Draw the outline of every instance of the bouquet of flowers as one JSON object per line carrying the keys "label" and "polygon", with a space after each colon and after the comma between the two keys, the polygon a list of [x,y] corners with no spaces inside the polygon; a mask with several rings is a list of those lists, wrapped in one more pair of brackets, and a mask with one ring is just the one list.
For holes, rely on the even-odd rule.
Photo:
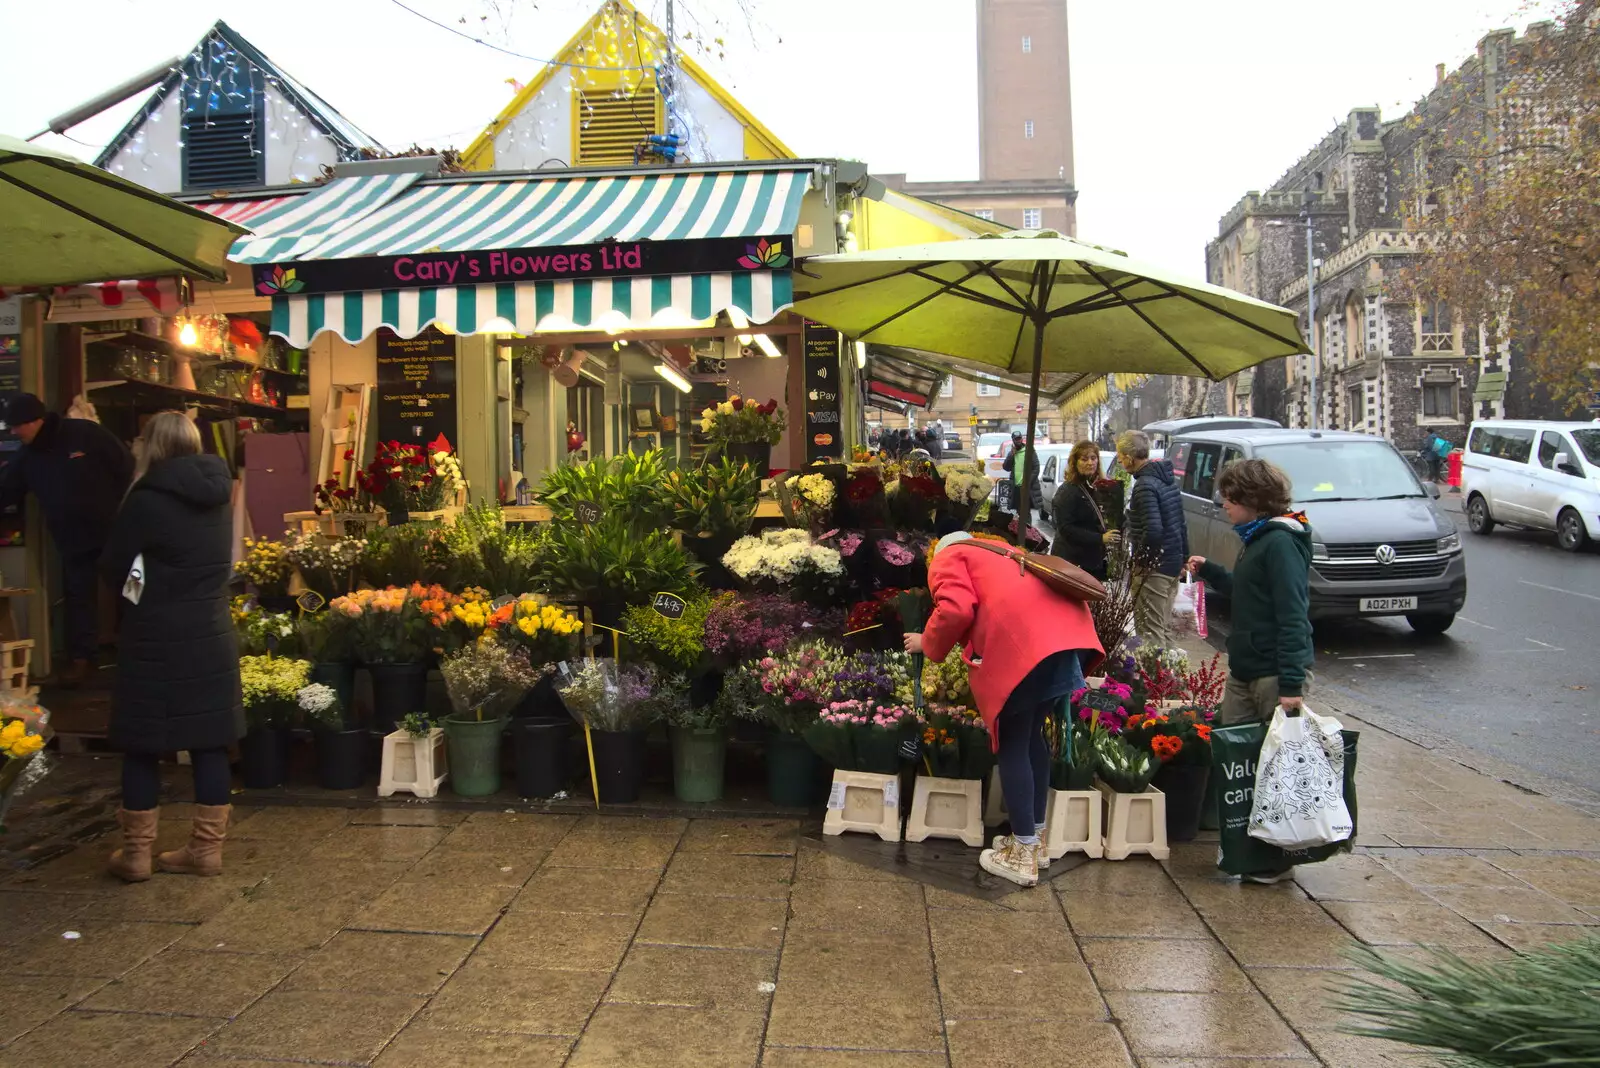
{"label": "bouquet of flowers", "polygon": [[878,704],[871,701],[846,700],[831,702],[823,707],[815,720],[802,732],[806,740],[823,759],[837,769],[891,775],[898,770],[899,747],[902,740],[914,734],[919,724],[911,710],[903,706]]}
{"label": "bouquet of flowers", "polygon": [[366,539],[352,536],[330,539],[314,533],[302,532],[286,547],[286,555],[290,563],[299,570],[306,585],[326,598],[331,599],[350,590],[354,570],[366,550]]}
{"label": "bouquet of flowers", "polygon": [[252,729],[265,728],[269,729],[288,726],[298,713],[298,694],[307,684],[310,665],[307,661],[283,657],[257,656],[243,656],[239,662],[246,722]]}
{"label": "bouquet of flowers", "polygon": [[761,594],[743,597],[724,592],[713,599],[707,613],[705,625],[705,646],[708,651],[730,663],[781,652],[802,636],[837,632],[841,619],[840,612],[791,601],[778,595]]}
{"label": "bouquet of flowers", "polygon": [[707,649],[708,618],[715,602],[704,594],[687,598],[683,615],[676,619],[661,615],[649,606],[633,606],[623,612],[622,623],[628,642],[643,648],[646,656],[663,669],[684,672],[702,672],[705,667],[704,660]]}
{"label": "bouquet of flowers", "polygon": [[885,485],[880,468],[872,463],[851,467],[844,485],[843,501],[841,509],[843,522],[860,527],[879,527],[886,522],[887,507]]}
{"label": "bouquet of flowers", "polygon": [[979,509],[990,497],[993,491],[994,482],[983,474],[982,462],[975,459],[970,462],[944,465],[938,469],[943,478],[945,497],[944,513],[955,527],[964,528],[970,525]]}
{"label": "bouquet of flowers", "polygon": [[703,409],[698,420],[699,428],[715,446],[731,443],[754,443],[777,444],[786,426],[786,420],[775,399],[770,399],[763,404],[755,404],[734,394],[727,400]]}
{"label": "bouquet of flowers", "polygon": [[897,599],[902,591],[898,589],[885,589],[877,592],[852,606],[844,622],[844,637],[847,647],[857,649],[892,649],[900,646],[903,633],[897,608]]}
{"label": "bouquet of flowers", "polygon": [[873,547],[873,567],[883,585],[903,589],[921,588],[927,584],[927,561],[929,542],[927,537],[911,533],[900,533],[877,539]]}
{"label": "bouquet of flowers", "polygon": [[807,531],[800,529],[765,530],[761,535],[744,537],[733,543],[721,561],[738,579],[754,585],[778,587],[795,585],[810,580],[840,579],[845,574],[839,551],[815,543]]}
{"label": "bouquet of flowers", "polygon": [[435,628],[423,613],[420,601],[409,588],[389,587],[382,590],[363,590],[336,598],[328,606],[328,611],[344,615],[349,620],[356,651],[366,665],[424,663],[434,648]]}
{"label": "bouquet of flowers", "polygon": [[245,555],[236,566],[235,573],[255,586],[258,592],[268,595],[281,595],[286,593],[288,581],[292,568],[285,546],[282,542],[266,538],[252,538],[247,536],[243,540]]}
{"label": "bouquet of flowers", "polygon": [[1091,702],[1091,690],[1086,687],[1074,691],[1069,698],[1074,721],[1085,723],[1097,731],[1102,730],[1115,735],[1122,731],[1130,715],[1139,710],[1134,707],[1134,695],[1131,687],[1108,678],[1098,690],[1092,691],[1095,697]]}
{"label": "bouquet of flowers", "polygon": [[326,729],[338,729],[343,725],[344,711],[336,690],[332,687],[321,683],[311,683],[301,688],[296,696],[296,705],[301,716],[312,725]]}
{"label": "bouquet of flowers", "polygon": [[292,614],[268,612],[255,605],[246,603],[243,607],[234,609],[233,614],[240,650],[243,655],[296,655],[299,651],[299,636]]}
{"label": "bouquet of flowers", "polygon": [[1108,530],[1123,530],[1126,522],[1126,505],[1128,494],[1128,477],[1124,472],[1119,478],[1097,478],[1092,487],[1092,492],[1101,509]]}
{"label": "bouquet of flowers", "polygon": [[535,598],[525,597],[492,613],[486,625],[487,631],[497,637],[502,643],[525,652],[530,662],[536,665],[549,665],[572,658],[576,654],[583,621],[558,605],[540,605]]}
{"label": "bouquet of flowers", "polygon": [[[935,705],[947,708],[971,709],[975,703],[970,689],[969,669],[958,644],[941,663],[925,659],[922,668],[922,698],[931,707]],[[907,678],[899,687],[896,697],[903,703],[913,703],[914,697],[911,678]]]}
{"label": "bouquet of flowers", "polygon": [[794,511],[793,519],[796,525],[820,530],[832,513],[837,494],[833,481],[822,473],[810,473],[791,476],[783,483],[788,492],[788,499]]}
{"label": "bouquet of flowers", "polygon": [[1211,761],[1210,738],[1214,713],[1189,707],[1162,714],[1137,714],[1129,718],[1121,736],[1132,745],[1147,751],[1158,760],[1160,765],[1209,766]]}
{"label": "bouquet of flowers", "polygon": [[947,502],[945,483],[934,472],[925,474],[905,473],[887,488],[886,495],[889,512],[897,528],[904,530],[933,530],[935,513]]}
{"label": "bouquet of flowers", "polygon": [[357,485],[366,498],[389,511],[427,511],[439,508],[444,502],[446,490],[445,482],[436,475],[429,453],[422,446],[393,441],[378,443],[374,459],[355,475]]}
{"label": "bouquet of flowers", "polygon": [[553,668],[547,664],[533,666],[525,649],[513,648],[494,642],[480,642],[467,645],[441,662],[440,668],[453,709],[459,718],[472,718],[478,721],[495,719],[517,702]]}
{"label": "bouquet of flowers", "polygon": [[4,830],[4,816],[11,802],[26,782],[37,778],[37,772],[30,772],[25,778],[24,771],[44,747],[51,734],[48,724],[49,714],[38,706],[19,700],[11,693],[0,694],[0,830]]}
{"label": "bouquet of flowers", "polygon": [[458,457],[448,450],[439,450],[431,453],[430,458],[436,482],[440,485],[444,504],[453,504],[467,488]]}
{"label": "bouquet of flowers", "polygon": [[923,756],[930,774],[946,778],[985,779],[994,763],[991,737],[980,715],[972,708],[962,705],[929,702],[922,720]]}
{"label": "bouquet of flowers", "polygon": [[836,678],[844,667],[844,659],[839,649],[826,642],[800,642],[781,655],[763,657],[748,668],[755,684],[756,699],[743,714],[767,723],[781,732],[799,734],[814,721],[819,710],[834,698]]}
{"label": "bouquet of flowers", "polygon": [[909,675],[909,657],[902,650],[880,652],[862,652],[844,656],[836,662],[833,679],[827,690],[828,703],[853,700],[875,704],[889,704],[894,702],[899,686]]}
{"label": "bouquet of flowers", "polygon": [[621,665],[613,659],[586,659],[565,683],[558,685],[558,691],[569,712],[581,723],[594,730],[613,732],[637,730],[649,726],[661,709],[653,700],[656,688],[656,673],[649,665],[637,664]]}

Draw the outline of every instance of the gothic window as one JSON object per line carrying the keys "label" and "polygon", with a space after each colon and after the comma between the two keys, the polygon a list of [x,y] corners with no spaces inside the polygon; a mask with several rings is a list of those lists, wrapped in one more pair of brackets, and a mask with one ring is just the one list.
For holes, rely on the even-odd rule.
{"label": "gothic window", "polygon": [[1365,324],[1361,302],[1357,294],[1352,294],[1346,302],[1345,315],[1345,330],[1347,345],[1347,359],[1353,361],[1364,358],[1368,347],[1364,343]]}
{"label": "gothic window", "polygon": [[1436,300],[1423,302],[1420,307],[1419,324],[1420,352],[1448,352],[1454,349],[1454,337],[1450,310],[1447,304]]}
{"label": "gothic window", "polygon": [[1360,428],[1365,419],[1363,386],[1359,383],[1349,387],[1346,391],[1346,427],[1351,430]]}

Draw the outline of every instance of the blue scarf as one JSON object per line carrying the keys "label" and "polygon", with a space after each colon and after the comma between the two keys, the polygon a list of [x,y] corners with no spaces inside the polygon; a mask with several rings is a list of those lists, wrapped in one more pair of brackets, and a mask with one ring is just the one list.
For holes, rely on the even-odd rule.
{"label": "blue scarf", "polygon": [[1254,536],[1271,520],[1264,516],[1244,523],[1234,524],[1233,528],[1240,538],[1242,542],[1248,545]]}

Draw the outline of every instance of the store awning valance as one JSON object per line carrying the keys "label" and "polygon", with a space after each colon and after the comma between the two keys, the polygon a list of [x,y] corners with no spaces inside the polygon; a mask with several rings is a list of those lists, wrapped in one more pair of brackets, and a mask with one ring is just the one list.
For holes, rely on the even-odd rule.
{"label": "store awning valance", "polygon": [[792,282],[788,271],[738,272],[628,278],[494,284],[274,297],[271,332],[304,349],[317,334],[331,330],[350,343],[358,342],[382,325],[409,338],[435,322],[457,333],[473,333],[494,318],[505,320],[517,334],[594,329],[660,328],[681,327],[709,319],[730,308],[739,308],[754,324],[768,321],[792,302]]}
{"label": "store awning valance", "polygon": [[[312,197],[287,209],[285,216],[257,218],[251,224],[258,234],[290,231],[274,223],[290,216],[316,228],[316,239],[298,242],[291,253],[266,256],[264,243],[251,242],[246,259],[235,249],[234,259],[254,263],[341,259],[497,249],[535,249],[618,241],[665,241],[794,233],[811,169],[737,171],[429,180],[353,218],[343,210],[352,197],[326,203],[340,214],[323,224]],[[325,199],[338,181],[315,197]]]}

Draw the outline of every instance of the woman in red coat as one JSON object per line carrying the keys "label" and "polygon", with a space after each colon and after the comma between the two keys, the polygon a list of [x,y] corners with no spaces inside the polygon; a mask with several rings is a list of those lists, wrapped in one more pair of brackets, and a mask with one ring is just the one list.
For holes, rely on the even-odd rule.
{"label": "woman in red coat", "polygon": [[962,646],[973,696],[995,746],[1013,835],[999,837],[979,856],[982,869],[1025,886],[1036,884],[1044,850],[1039,840],[1049,799],[1049,751],[1043,730],[1046,718],[1071,692],[1083,685],[1083,671],[1103,655],[1087,604],[1060,595],[1010,559],[970,543],[972,535],[959,531],[940,539],[928,576],[935,607],[923,632],[905,635],[906,650],[941,662],[956,644]]}

